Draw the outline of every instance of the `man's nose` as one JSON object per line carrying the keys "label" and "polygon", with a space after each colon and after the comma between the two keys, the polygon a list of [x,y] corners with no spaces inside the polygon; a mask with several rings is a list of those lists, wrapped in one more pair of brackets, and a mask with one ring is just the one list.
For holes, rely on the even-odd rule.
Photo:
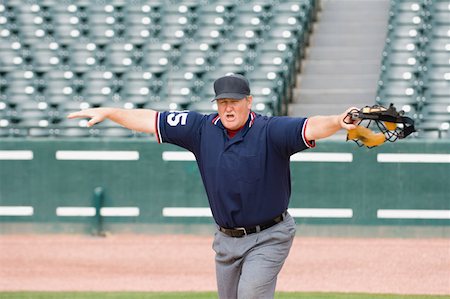
{"label": "man's nose", "polygon": [[231,111],[233,107],[233,106],[228,103],[227,102],[225,109],[227,111]]}

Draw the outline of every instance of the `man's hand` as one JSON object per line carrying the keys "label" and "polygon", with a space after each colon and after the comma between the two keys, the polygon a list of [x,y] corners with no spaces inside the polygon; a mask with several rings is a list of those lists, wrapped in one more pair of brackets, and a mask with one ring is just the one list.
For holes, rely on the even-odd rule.
{"label": "man's hand", "polygon": [[90,119],[87,124],[88,127],[91,127],[96,124],[105,120],[112,111],[112,109],[110,108],[94,108],[90,109],[82,110],[80,111],[71,113],[66,117],[70,119],[79,118],[90,118]]}
{"label": "man's hand", "polygon": [[352,107],[348,109],[338,117],[340,127],[346,130],[348,130],[355,129],[357,125],[361,120],[358,118],[352,118],[351,113],[359,111],[359,109],[355,107]]}

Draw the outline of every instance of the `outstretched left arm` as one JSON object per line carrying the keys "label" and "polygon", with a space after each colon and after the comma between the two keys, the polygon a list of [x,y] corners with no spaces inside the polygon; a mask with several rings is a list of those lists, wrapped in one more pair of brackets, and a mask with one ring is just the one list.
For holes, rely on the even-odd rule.
{"label": "outstretched left arm", "polygon": [[345,129],[347,130],[354,129],[359,120],[352,120],[347,114],[352,110],[360,110],[352,106],[343,113],[338,115],[320,116],[315,116],[308,118],[308,122],[305,131],[305,137],[309,140],[316,140],[325,138],[330,136],[334,134],[341,129]]}

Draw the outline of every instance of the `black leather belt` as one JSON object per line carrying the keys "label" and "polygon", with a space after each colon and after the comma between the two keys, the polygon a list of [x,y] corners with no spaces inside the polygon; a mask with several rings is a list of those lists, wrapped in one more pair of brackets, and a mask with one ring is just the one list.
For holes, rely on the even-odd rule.
{"label": "black leather belt", "polygon": [[245,228],[243,227],[227,228],[219,227],[219,230],[225,234],[231,237],[235,237],[238,238],[243,237],[247,235],[259,232],[269,228],[273,226],[278,223],[282,222],[285,218],[287,214],[287,210],[281,214],[267,222],[263,224],[252,227]]}

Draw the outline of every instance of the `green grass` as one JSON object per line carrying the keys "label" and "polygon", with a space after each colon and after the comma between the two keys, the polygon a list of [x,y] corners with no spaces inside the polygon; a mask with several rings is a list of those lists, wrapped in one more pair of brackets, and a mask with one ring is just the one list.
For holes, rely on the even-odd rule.
{"label": "green grass", "polygon": [[[0,292],[0,299],[157,299],[218,299],[217,293],[211,292],[179,292],[167,293],[145,292],[113,292],[109,293],[105,292]],[[381,294],[369,294],[347,293],[290,293],[278,292],[275,297],[277,299],[359,299],[405,299],[409,298],[414,299],[441,299],[446,298],[450,299],[450,296],[444,295],[403,295]]]}

